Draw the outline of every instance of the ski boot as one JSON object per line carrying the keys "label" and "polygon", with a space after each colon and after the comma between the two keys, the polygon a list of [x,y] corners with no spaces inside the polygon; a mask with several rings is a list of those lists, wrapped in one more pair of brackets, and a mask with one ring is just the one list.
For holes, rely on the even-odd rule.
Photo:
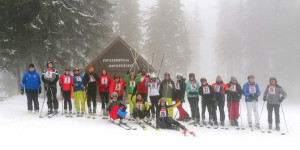
{"label": "ski boot", "polygon": [[151,122],[151,118],[149,117],[147,117],[147,122],[150,126],[152,123]]}
{"label": "ski boot", "polygon": [[230,126],[235,126],[235,122],[231,120],[230,122]]}
{"label": "ski boot", "polygon": [[216,121],[214,121],[214,126],[213,124],[215,130],[216,129],[218,128],[218,122]]}
{"label": "ski boot", "polygon": [[224,127],[225,125],[224,121],[221,121],[220,125]]}
{"label": "ski boot", "polygon": [[32,114],[32,110],[28,110],[27,114]]}
{"label": "ski boot", "polygon": [[58,114],[58,110],[56,108],[54,111],[54,114]]}
{"label": "ski boot", "polygon": [[260,124],[258,122],[255,126],[256,129],[260,129]]}
{"label": "ski boot", "polygon": [[205,126],[207,126],[207,122],[204,120],[202,120],[202,124]]}
{"label": "ski boot", "polygon": [[274,128],[278,131],[280,131],[280,127],[279,123],[276,123],[276,128]]}
{"label": "ski boot", "polygon": [[252,128],[253,127],[252,122],[248,122],[249,128]]}
{"label": "ski boot", "polygon": [[189,122],[191,119],[192,118],[188,115],[187,114],[184,118],[184,122]]}
{"label": "ski boot", "polygon": [[213,126],[213,121],[211,120],[209,120],[208,124],[211,126]]}
{"label": "ski boot", "polygon": [[119,123],[122,124],[126,124],[124,125],[128,124],[122,119],[120,119]]}
{"label": "ski boot", "polygon": [[69,112],[69,116],[72,117],[72,109],[70,109]]}
{"label": "ski boot", "polygon": [[53,113],[53,109],[48,109],[48,114],[52,114]]}
{"label": "ski boot", "polygon": [[64,111],[65,116],[68,117],[68,113],[66,109]]}
{"label": "ski boot", "polygon": [[36,109],[35,114],[39,114],[39,110],[37,110]]}
{"label": "ski boot", "polygon": [[154,119],[155,119],[155,114],[152,114],[151,118]]}
{"label": "ski boot", "polygon": [[237,119],[235,119],[234,122],[234,126],[240,127],[239,126]]}
{"label": "ski boot", "polygon": [[177,127],[179,126],[177,126],[173,124],[172,123],[172,127],[171,128],[178,131],[181,130]]}
{"label": "ski boot", "polygon": [[93,107],[93,111],[92,115],[96,115],[96,107]]}
{"label": "ski boot", "polygon": [[269,127],[268,125],[269,130],[272,130],[272,123],[269,123]]}

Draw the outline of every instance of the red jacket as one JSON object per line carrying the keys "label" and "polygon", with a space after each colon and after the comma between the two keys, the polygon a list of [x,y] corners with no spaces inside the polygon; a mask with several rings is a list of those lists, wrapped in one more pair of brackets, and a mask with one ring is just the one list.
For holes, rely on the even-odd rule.
{"label": "red jacket", "polygon": [[229,89],[227,85],[223,83],[219,84],[216,83],[212,84],[213,89],[214,87],[215,92],[219,93],[222,92],[222,94],[225,94],[225,91]]}
{"label": "red jacket", "polygon": [[99,92],[109,92],[109,87],[111,83],[111,79],[110,76],[106,75],[101,75],[100,77],[99,75],[99,80],[97,81],[97,85],[99,88]]}
{"label": "red jacket", "polygon": [[119,96],[122,95],[123,95],[124,91],[124,87],[126,87],[126,84],[124,80],[122,79],[119,80],[121,81],[117,83],[114,81],[112,81],[110,85],[110,95],[114,92],[116,92]]}
{"label": "red jacket", "polygon": [[63,74],[65,75],[61,75],[59,80],[59,84],[63,89],[63,91],[71,91],[71,88],[74,83],[73,78],[72,79],[71,75],[67,75]]}
{"label": "red jacket", "polygon": [[148,78],[148,77],[147,73],[146,75],[141,74],[141,79],[139,83],[137,85],[137,93],[142,94],[148,94],[148,86],[145,84]]}

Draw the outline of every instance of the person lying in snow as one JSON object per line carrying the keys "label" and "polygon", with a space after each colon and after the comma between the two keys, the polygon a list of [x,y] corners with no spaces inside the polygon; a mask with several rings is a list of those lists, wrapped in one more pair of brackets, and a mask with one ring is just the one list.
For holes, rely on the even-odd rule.
{"label": "person lying in snow", "polygon": [[120,123],[124,123],[123,120],[123,118],[124,120],[127,113],[126,111],[127,107],[125,103],[121,100],[118,99],[118,94],[115,92],[114,91],[111,95],[111,99],[108,104],[107,106],[107,110],[109,113],[109,115],[113,120],[120,119]]}

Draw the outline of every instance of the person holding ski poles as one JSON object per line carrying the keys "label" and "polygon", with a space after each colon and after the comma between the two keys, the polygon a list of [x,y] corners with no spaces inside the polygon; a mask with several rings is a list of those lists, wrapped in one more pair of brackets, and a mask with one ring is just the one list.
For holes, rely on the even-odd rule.
{"label": "person holding ski poles", "polygon": [[109,94],[109,87],[111,83],[111,79],[109,75],[108,74],[106,69],[102,69],[101,74],[99,77],[97,84],[99,90],[99,94],[101,99],[102,104],[101,109],[102,107],[101,114],[102,116],[103,114],[103,118],[107,118],[106,117],[104,114],[107,103],[108,105],[109,97],[110,97]]}
{"label": "person holding ski poles", "polygon": [[[96,114],[97,104],[96,99],[97,87],[98,75],[94,72],[94,68],[93,67],[89,67],[88,71],[84,74],[84,78],[83,83],[84,83],[87,96],[88,114],[90,115],[94,115]],[[91,102],[93,103],[93,109],[92,111]]]}
{"label": "person holding ski poles", "polygon": [[227,103],[229,118],[231,127],[232,126],[237,126],[238,128],[238,119],[240,114],[239,113],[239,103],[243,92],[241,87],[237,80],[237,78],[233,77],[231,77],[231,80],[227,85],[229,89],[229,91],[227,95]]}
{"label": "person holding ski poles", "polygon": [[[81,75],[78,68],[74,68],[73,70],[74,76],[73,75],[74,86],[73,84],[74,90],[75,104],[76,106],[77,116],[83,116],[85,109],[85,105],[84,92],[83,75]],[[80,111],[81,109],[81,113]]]}
{"label": "person holding ski poles", "polygon": [[158,76],[157,78],[153,72],[147,80],[145,84],[147,85],[150,90],[150,94],[149,92],[151,104],[151,109],[152,119],[154,119],[155,118],[156,110],[158,107],[158,102],[160,98],[159,89],[159,85],[161,84],[161,80]]}
{"label": "person holding ski poles", "polygon": [[33,100],[35,114],[37,114],[39,113],[39,109],[38,94],[41,94],[41,82],[39,73],[37,73],[34,67],[34,64],[30,64],[29,67],[28,71],[24,74],[21,83],[21,94],[23,95],[25,90],[25,93],[27,97],[27,106],[28,114],[32,114],[33,106],[32,107],[32,102]]}

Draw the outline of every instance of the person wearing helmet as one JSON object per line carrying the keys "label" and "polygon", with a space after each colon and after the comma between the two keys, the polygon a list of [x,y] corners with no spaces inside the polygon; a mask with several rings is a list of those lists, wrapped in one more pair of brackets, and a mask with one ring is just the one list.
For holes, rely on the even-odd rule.
{"label": "person wearing helmet", "polygon": [[[97,105],[96,99],[97,87],[98,75],[94,72],[94,68],[93,67],[89,67],[88,71],[84,74],[83,82],[84,82],[87,98],[88,111],[88,115],[93,115],[93,117],[96,113]],[[93,104],[93,109],[92,109],[91,105],[91,101]],[[87,117],[90,118],[90,116]]]}
{"label": "person wearing helmet", "polygon": [[200,116],[198,102],[199,104],[199,92],[198,94],[199,88],[199,82],[195,79],[195,75],[194,73],[190,73],[189,75],[189,79],[186,83],[186,87],[187,97],[190,105],[192,117],[192,123],[190,124],[196,125],[198,125],[197,124],[201,126],[202,125],[200,121]]}
{"label": "person wearing helmet", "polygon": [[[229,90],[228,86],[222,81],[222,77],[221,76],[217,76],[216,81],[212,86],[214,89],[216,102],[217,106],[216,105],[214,106],[219,108],[220,117],[221,125],[221,126],[225,126],[225,113],[224,109],[225,103],[225,95]],[[216,125],[218,124],[217,122]],[[215,109],[216,111],[216,108]]]}
{"label": "person wearing helmet", "polygon": [[255,123],[255,127],[258,129],[260,129],[258,109],[258,97],[260,96],[261,92],[258,84],[256,83],[255,82],[255,78],[253,75],[249,75],[248,78],[248,82],[244,84],[243,89],[243,94],[245,97],[246,104],[247,108],[247,118],[249,127],[251,128],[253,127],[252,122],[252,110],[254,113]]}
{"label": "person wearing helmet", "polygon": [[[175,102],[177,103],[182,100],[183,100],[184,103],[184,101],[186,85],[185,81],[187,80],[181,75],[177,75],[177,81],[175,85],[175,89],[174,96]],[[178,117],[177,121],[182,121],[189,122],[191,118],[190,117],[188,113],[186,112],[182,106],[182,104],[180,104],[177,108],[179,112],[179,119]]]}
{"label": "person wearing helmet", "polygon": [[124,80],[128,86],[127,90],[129,105],[130,112],[130,116],[129,120],[132,121],[133,121],[133,109],[135,108],[136,102],[135,90],[136,86],[140,81],[141,79],[141,75],[139,74],[136,75],[134,72],[130,72],[130,74],[128,70],[127,75],[125,75]]}
{"label": "person wearing helmet", "polygon": [[[58,101],[56,96],[57,90],[57,88],[56,83],[57,83],[59,79],[59,75],[57,70],[53,68],[53,62],[49,61],[46,65],[47,68],[43,73],[41,77],[44,84],[45,90],[47,94],[47,100],[48,110],[48,114],[57,114],[58,112]],[[54,112],[53,110],[54,108]]]}
{"label": "person wearing helmet", "polygon": [[111,82],[110,87],[110,94],[113,94],[111,93],[116,92],[118,94],[118,98],[119,100],[123,100],[124,91],[126,91],[126,84],[124,80],[120,78],[120,76],[118,75],[114,75],[114,80]]}
{"label": "person wearing helmet", "polygon": [[[83,116],[85,109],[84,91],[83,76],[84,75],[81,75],[79,70],[78,68],[74,68],[73,71],[74,74],[73,79],[74,83],[73,88],[75,100],[75,104],[78,118],[79,116],[81,117]],[[81,113],[80,111],[81,109]]]}
{"label": "person wearing helmet", "polygon": [[209,122],[208,122],[212,127],[214,122],[216,126],[217,124],[217,122],[216,111],[212,109],[214,109],[214,102],[213,100],[215,95],[213,87],[207,83],[207,79],[206,78],[202,78],[200,79],[201,85],[199,89],[199,96],[200,94],[202,98],[201,102],[202,106],[202,121],[203,125],[207,125],[206,120],[205,114],[206,108],[207,108],[209,116]]}
{"label": "person wearing helmet", "polygon": [[179,102],[174,105],[167,105],[167,100],[164,98],[163,98],[159,100],[158,109],[156,111],[156,128],[158,129],[163,128],[170,129],[174,129],[179,130],[179,128],[180,128],[185,131],[187,130],[186,127],[181,124],[177,121],[176,121],[171,117],[169,117],[169,110],[170,110],[176,107],[182,103],[180,102]]}
{"label": "person wearing helmet", "polygon": [[149,97],[150,95],[151,106],[151,110],[152,118],[155,118],[156,110],[158,106],[158,102],[160,97],[159,90],[159,85],[161,84],[161,80],[158,76],[157,78],[153,72],[147,80],[145,84],[147,85],[150,90]]}
{"label": "person wearing helmet", "polygon": [[127,107],[127,106],[123,101],[118,98],[118,96],[117,92],[112,92],[111,97],[110,95],[111,99],[110,98],[109,102],[106,109],[112,119],[115,120],[120,119],[120,123],[124,123],[123,120],[125,117],[127,113],[126,111]]}
{"label": "person wearing helmet", "polygon": [[65,68],[65,72],[64,74],[60,76],[59,83],[60,86],[62,90],[62,94],[64,99],[64,107],[65,115],[68,116],[67,113],[68,113],[67,111],[67,107],[69,104],[69,115],[72,115],[72,110],[71,93],[72,87],[74,83],[73,80],[72,76],[70,74],[70,70],[68,67],[66,70]]}
{"label": "person wearing helmet", "polygon": [[275,129],[278,131],[280,131],[280,120],[279,109],[282,102],[287,96],[287,94],[281,86],[277,83],[277,79],[275,77],[271,77],[269,81],[270,83],[267,87],[264,93],[263,100],[268,102],[267,103],[268,116],[269,130],[270,130],[274,127],[272,126],[273,120],[272,118],[273,112],[274,109],[275,117]]}
{"label": "person wearing helmet", "polygon": [[141,124],[141,120],[143,120],[146,116],[147,118],[147,123],[150,124],[151,124],[150,111],[150,104],[146,101],[142,99],[142,95],[141,94],[137,94],[136,97],[136,104],[133,110],[133,116],[137,123],[140,124]]}
{"label": "person wearing helmet", "polygon": [[[160,85],[159,89],[160,97],[161,97],[167,100],[168,105],[172,105],[173,103],[173,98],[175,90],[175,86],[174,82],[170,77],[170,73],[166,72],[164,75],[164,79]],[[173,108],[171,108],[168,113],[169,117],[173,118]]]}
{"label": "person wearing helmet", "polygon": [[237,126],[238,128],[238,119],[240,114],[239,113],[239,103],[242,96],[242,89],[240,85],[237,80],[237,78],[232,76],[229,83],[227,85],[229,89],[229,92],[227,94],[227,103],[229,118],[231,127],[232,126]]}
{"label": "person wearing helmet", "polygon": [[147,80],[149,76],[147,74],[147,69],[143,67],[142,69],[141,67],[141,72],[140,76],[141,76],[140,80],[136,86],[137,93],[141,94],[143,99],[146,101],[148,101],[148,87],[145,83]]}
{"label": "person wearing helmet", "polygon": [[101,76],[100,74],[99,78],[97,82],[97,85],[99,90],[99,94],[101,99],[102,104],[101,109],[102,107],[101,111],[101,115],[103,115],[103,119],[107,119],[108,118],[104,115],[104,111],[106,107],[104,107],[108,104],[109,96],[109,86],[111,83],[111,79],[109,75],[108,74],[106,69],[102,69],[101,72]]}

